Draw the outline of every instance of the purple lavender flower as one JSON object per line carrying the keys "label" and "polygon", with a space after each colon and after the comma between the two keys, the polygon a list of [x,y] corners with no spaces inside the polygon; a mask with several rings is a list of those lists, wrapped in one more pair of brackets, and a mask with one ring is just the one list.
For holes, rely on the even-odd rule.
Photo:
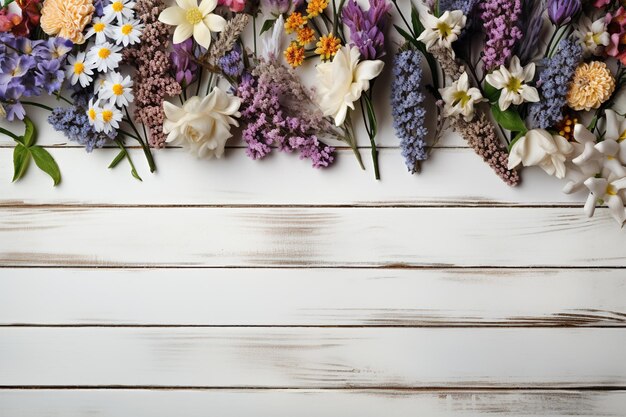
{"label": "purple lavender flower", "polygon": [[24,107],[19,101],[24,92],[24,86],[18,84],[14,84],[7,87],[0,87],[0,101],[6,113],[6,118],[9,122],[15,119],[23,120],[26,113]]}
{"label": "purple lavender flower", "polygon": [[364,59],[377,59],[384,56],[384,32],[389,16],[389,12],[391,5],[385,0],[369,0],[370,8],[366,14],[354,0],[348,0],[342,11],[342,17],[344,22],[350,30],[350,35],[351,41],[359,50]]}
{"label": "purple lavender flower", "polygon": [[15,42],[15,47],[21,54],[26,55],[31,55],[38,56],[42,48],[45,48],[45,41],[39,40],[32,40],[28,38],[24,37],[18,37]]}
{"label": "purple lavender flower", "polygon": [[498,67],[506,63],[512,54],[513,49],[523,35],[518,25],[521,13],[521,0],[484,0],[479,3],[479,7],[486,35],[486,40],[483,58],[484,68],[487,73]]}
{"label": "purple lavender flower", "polygon": [[96,132],[90,124],[84,108],[80,107],[60,107],[54,109],[48,118],[48,121],[56,131],[63,133],[69,139],[85,146],[87,152],[91,152],[95,148],[100,148],[116,138],[117,133],[116,129],[107,134],[103,132]]}
{"label": "purple lavender flower", "polygon": [[559,26],[569,23],[574,16],[581,10],[581,0],[548,0],[547,6],[549,19],[554,25]]}
{"label": "purple lavender flower", "polygon": [[547,58],[544,62],[544,69],[540,72],[539,77],[538,85],[540,85],[541,101],[536,103],[532,103],[529,108],[529,119],[532,128],[540,128],[545,129],[556,126],[563,119],[563,109],[566,104],[566,96],[576,68],[582,59],[582,48],[580,44],[570,39],[564,39],[559,44],[559,49],[552,58]]}
{"label": "purple lavender flower", "polygon": [[29,55],[23,55],[3,60],[0,64],[0,85],[7,84],[13,80],[18,79],[26,75],[31,69],[35,67],[35,59]]}
{"label": "purple lavender flower", "polygon": [[396,134],[400,138],[401,152],[408,168],[411,173],[418,172],[419,162],[427,159],[426,145],[425,138],[428,130],[424,127],[426,112],[423,106],[424,96],[421,92],[422,85],[421,54],[416,50],[411,48],[400,52],[394,57],[393,66],[393,79],[391,89],[391,98],[393,122]]}
{"label": "purple lavender flower", "polygon": [[61,68],[61,61],[57,59],[53,60],[40,62],[37,66],[37,71],[35,77],[35,82],[49,94],[51,94],[60,89],[64,78],[64,72]]}
{"label": "purple lavender flower", "polygon": [[59,37],[52,37],[54,38],[49,38],[44,47],[41,48],[41,57],[44,59],[60,59],[65,57],[72,49],[74,44],[69,40]]}
{"label": "purple lavender flower", "polygon": [[238,77],[243,69],[242,57],[239,46],[235,46],[233,49],[218,60],[218,65],[223,72],[227,75],[233,78]]}
{"label": "purple lavender flower", "polygon": [[197,64],[193,60],[194,56],[193,49],[193,40],[190,38],[183,42],[173,45],[173,50],[170,55],[170,59],[172,62],[176,80],[180,84],[184,87],[189,85],[193,80],[195,74],[198,68]]}

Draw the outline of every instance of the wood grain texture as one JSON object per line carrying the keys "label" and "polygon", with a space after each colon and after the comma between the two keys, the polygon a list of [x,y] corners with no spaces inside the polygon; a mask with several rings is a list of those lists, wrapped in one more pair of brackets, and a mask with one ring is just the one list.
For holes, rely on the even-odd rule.
{"label": "wood grain texture", "polygon": [[224,326],[564,326],[570,327],[626,326],[626,274],[624,270],[594,269],[577,270],[507,269],[378,270],[348,269],[99,269],[2,268],[0,272],[0,325],[75,325]]}
{"label": "wood grain texture", "polygon": [[622,417],[626,408],[626,392],[576,391],[452,391],[416,392],[352,390],[343,391],[321,390],[245,390],[193,391],[171,390],[166,391],[150,390],[42,390],[38,391],[26,390],[14,391],[0,390],[0,414],[4,416],[21,417],[47,417],[51,416],[78,417],[93,415],[104,417],[137,416],[166,417],[205,417],[210,414],[225,417],[253,416],[258,417],[321,417],[379,417],[383,416],[406,417],[420,415],[431,417],[477,417],[484,416],[531,417],[563,417],[567,416],[612,417]]}
{"label": "wood grain texture", "polygon": [[131,386],[325,388],[412,387],[618,387],[626,385],[626,329],[608,329],[524,328],[520,329],[344,328],[191,328],[6,328],[0,328],[0,386]]}
{"label": "wood grain texture", "polygon": [[[276,209],[254,208],[76,208],[0,208],[0,265],[95,266],[149,266],[264,267],[287,266],[327,267],[470,266],[625,267],[626,263],[625,231],[618,228],[603,209],[592,219],[585,219],[578,208],[401,208],[286,208]],[[602,244],[592,244],[599,236]]]}
{"label": "wood grain texture", "polygon": [[374,181],[368,150],[360,150],[368,171],[360,170],[351,151],[339,151],[336,165],[327,170],[311,169],[308,161],[299,160],[295,155],[276,154],[264,161],[251,161],[242,149],[228,151],[224,160],[200,160],[181,149],[168,149],[156,152],[158,171],[154,174],[149,173],[140,150],[130,151],[144,182],[132,178],[126,165],[121,164],[115,170],[108,170],[107,166],[117,153],[116,149],[107,149],[87,154],[81,149],[51,149],[61,168],[64,177],[61,185],[53,188],[46,175],[33,168],[19,183],[9,184],[13,174],[12,149],[0,149],[0,205],[33,204],[123,204],[198,205],[354,205],[361,206],[436,205],[577,205],[582,207],[586,194],[567,195],[562,193],[563,182],[548,176],[537,167],[524,170],[524,182],[520,187],[512,188],[503,183],[470,149],[438,149],[419,175],[409,175],[398,149],[381,149],[380,154],[382,181]]}

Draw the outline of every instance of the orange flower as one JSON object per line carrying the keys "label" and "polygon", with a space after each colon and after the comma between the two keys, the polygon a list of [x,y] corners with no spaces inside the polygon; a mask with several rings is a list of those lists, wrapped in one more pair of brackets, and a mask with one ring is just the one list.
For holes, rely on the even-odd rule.
{"label": "orange flower", "polygon": [[284,25],[286,33],[290,34],[291,33],[301,28],[305,25],[307,21],[306,17],[302,16],[302,14],[298,12],[294,12],[287,18]]}
{"label": "orange flower", "polygon": [[567,95],[567,103],[570,108],[578,111],[583,110],[587,111],[599,108],[601,104],[610,98],[615,88],[615,80],[612,74],[604,62],[594,61],[579,65],[576,70]]}
{"label": "orange flower", "polygon": [[322,13],[328,6],[328,0],[309,0],[309,2],[307,6],[307,9],[308,17],[311,18],[315,17]]}
{"label": "orange flower", "polygon": [[289,46],[284,53],[284,57],[288,64],[295,68],[303,64],[304,58],[304,47],[293,41]]}
{"label": "orange flower", "polygon": [[335,56],[337,52],[341,46],[341,40],[332,34],[328,34],[321,37],[317,43],[315,53],[320,55],[322,60],[328,60]]}
{"label": "orange flower", "polygon": [[85,40],[83,35],[83,31],[86,25],[90,22],[95,9],[91,0],[46,0],[43,4],[40,21],[42,30],[47,34],[51,36],[57,35],[60,37],[71,40],[74,44],[82,44]]}
{"label": "orange flower", "polygon": [[297,39],[299,44],[304,46],[314,41],[315,39],[315,33],[313,29],[309,27],[305,26],[297,31]]}

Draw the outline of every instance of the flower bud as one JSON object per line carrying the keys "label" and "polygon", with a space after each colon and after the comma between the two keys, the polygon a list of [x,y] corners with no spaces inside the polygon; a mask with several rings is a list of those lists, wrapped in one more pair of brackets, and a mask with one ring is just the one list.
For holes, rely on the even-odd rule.
{"label": "flower bud", "polygon": [[569,23],[574,16],[581,10],[581,0],[548,0],[547,6],[549,19],[554,25],[559,26]]}

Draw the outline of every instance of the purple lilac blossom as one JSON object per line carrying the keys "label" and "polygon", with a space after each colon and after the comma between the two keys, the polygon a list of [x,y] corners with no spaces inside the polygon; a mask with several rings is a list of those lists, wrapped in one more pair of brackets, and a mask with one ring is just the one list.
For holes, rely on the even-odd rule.
{"label": "purple lilac blossom", "polygon": [[393,79],[391,89],[391,98],[393,123],[396,134],[400,139],[401,152],[408,168],[411,173],[418,172],[419,162],[427,159],[426,145],[425,138],[428,130],[424,127],[426,112],[423,105],[424,96],[421,92],[422,85],[421,54],[416,50],[411,48],[400,52],[394,57],[393,66]]}
{"label": "purple lilac blossom", "polygon": [[369,0],[370,9],[366,12],[357,4],[355,0],[348,0],[342,11],[342,15],[343,21],[350,30],[350,35],[351,41],[359,50],[363,59],[377,59],[385,55],[384,46],[385,37],[384,33],[389,17],[389,12],[391,5],[385,0]]}
{"label": "purple lilac blossom", "polygon": [[334,149],[322,143],[314,132],[319,130],[314,120],[287,114],[286,106],[282,105],[280,101],[285,86],[266,82],[262,78],[257,78],[249,74],[244,74],[242,81],[237,89],[237,95],[243,100],[240,108],[242,121],[247,124],[242,133],[244,139],[248,146],[246,153],[253,159],[261,159],[271,152],[271,145],[277,145],[279,150],[287,152],[299,151],[301,159],[307,158],[311,160],[313,167],[318,168],[328,167],[334,160]]}
{"label": "purple lilac blossom", "polygon": [[517,42],[522,38],[523,34],[518,26],[518,22],[521,14],[521,0],[484,0],[479,3],[479,8],[486,35],[486,40],[483,58],[484,68],[486,72],[490,72],[498,67],[507,63]]}
{"label": "purple lilac blossom", "polygon": [[581,0],[548,0],[547,7],[549,19],[555,26],[561,26],[570,22],[575,15],[581,10]]}
{"label": "purple lilac blossom", "polygon": [[223,72],[228,76],[234,78],[238,77],[241,73],[243,69],[242,55],[238,46],[235,46],[232,50],[228,52],[222,57],[218,61],[218,65]]}
{"label": "purple lilac blossom", "polygon": [[61,107],[55,108],[49,116],[48,121],[56,131],[63,133],[69,139],[85,146],[87,152],[91,152],[95,148],[100,148],[116,138],[117,131],[113,130],[108,134],[101,132],[96,132],[93,127],[89,122],[88,117],[84,108],[74,106],[72,107]]}
{"label": "purple lilac blossom", "polygon": [[582,59],[582,48],[580,44],[570,39],[564,39],[559,44],[559,48],[553,57],[545,59],[543,63],[544,69],[540,72],[538,84],[542,100],[536,103],[532,103],[529,108],[529,120],[532,128],[540,128],[545,129],[556,126],[563,119],[563,109],[566,104],[566,96],[576,68]]}
{"label": "purple lilac blossom", "polygon": [[185,41],[174,45],[173,44],[173,49],[170,54],[170,58],[176,81],[184,87],[190,85],[198,68],[197,64],[192,60],[196,57],[193,52],[193,41],[191,37]]}

